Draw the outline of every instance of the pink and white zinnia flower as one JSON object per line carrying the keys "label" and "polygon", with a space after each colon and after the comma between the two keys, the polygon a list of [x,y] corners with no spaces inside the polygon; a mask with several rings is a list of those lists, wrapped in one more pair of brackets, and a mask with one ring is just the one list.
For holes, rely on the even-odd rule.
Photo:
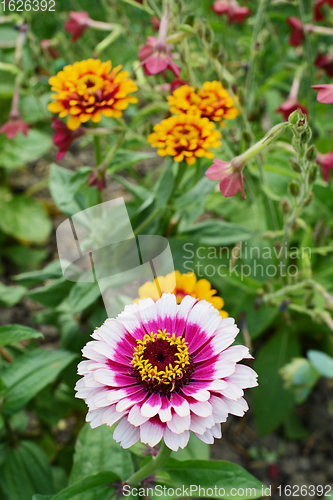
{"label": "pink and white zinnia flower", "polygon": [[249,407],[243,397],[243,389],[256,386],[256,373],[248,366],[236,364],[243,358],[252,358],[247,348],[241,345],[230,346],[239,331],[232,318],[222,319],[217,309],[207,302],[188,296],[177,306],[175,294],[164,294],[155,304],[152,299],[145,299],[136,304],[130,305],[115,319],[109,319],[92,334],[93,339],[83,348],[83,355],[88,359],[80,363],[78,369],[82,377],[76,385],[76,397],[85,399],[89,409],[86,419],[93,428],[106,424],[111,426],[120,420],[112,436],[125,449],[140,441],[153,447],[163,439],[167,447],[175,451],[187,445],[191,431],[203,442],[212,444],[215,438],[221,438],[221,423],[226,421],[228,413],[242,417]]}

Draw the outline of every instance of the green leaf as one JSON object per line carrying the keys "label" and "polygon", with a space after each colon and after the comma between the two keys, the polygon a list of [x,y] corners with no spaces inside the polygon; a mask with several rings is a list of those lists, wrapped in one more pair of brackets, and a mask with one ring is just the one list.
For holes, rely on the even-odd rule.
{"label": "green leaf", "polygon": [[57,307],[68,295],[74,283],[69,281],[64,278],[59,278],[59,279],[47,284],[47,285],[32,290],[27,294],[30,298],[48,307]]}
{"label": "green leaf", "polygon": [[7,388],[5,395],[5,401],[3,405],[3,410],[8,413],[13,413],[19,410],[23,407],[41,390],[54,380],[66,366],[76,358],[76,355],[67,351],[59,349],[55,351],[37,350],[32,351],[17,358],[12,364],[1,371],[0,375]]}
{"label": "green leaf", "polygon": [[[70,485],[94,474],[105,471],[111,471],[124,480],[131,476],[134,470],[130,451],[122,449],[112,438],[112,429],[105,425],[92,429],[89,424],[85,424],[81,430],[76,442],[75,449],[74,459],[69,481]],[[80,494],[80,500],[93,500],[97,498],[103,500],[102,487],[97,490]]]}
{"label": "green leaf", "polygon": [[[262,483],[240,466],[231,462],[223,461],[188,460],[184,461],[180,461],[170,458],[165,465],[163,469],[163,474],[165,471],[167,480],[165,482],[168,486],[174,488],[188,488],[188,496],[195,497],[203,496],[204,497],[223,498],[232,497],[236,487],[238,494],[235,498],[239,500],[246,499],[258,498],[262,497]],[[202,490],[199,495],[199,486],[205,490],[210,489],[207,495]],[[178,497],[187,496],[181,493]],[[197,489],[193,491],[193,486],[197,486]],[[189,491],[192,484],[192,492]],[[156,494],[154,498],[160,498]],[[175,495],[169,498],[175,498]]]}
{"label": "green leaf", "polygon": [[141,186],[128,181],[123,177],[116,175],[114,177],[116,181],[122,184],[133,196],[141,201],[146,201],[146,200],[151,198],[152,194],[151,191]]}
{"label": "green leaf", "polygon": [[184,449],[180,449],[176,452],[172,452],[171,456],[178,460],[185,460],[194,459],[209,460],[210,452],[210,447],[208,444],[204,443],[191,433],[189,441],[187,445]]}
{"label": "green leaf", "polygon": [[238,242],[247,240],[253,235],[253,231],[251,231],[245,227],[220,220],[209,220],[202,222],[200,222],[182,232],[192,238],[198,239],[202,244],[215,246],[224,245],[230,245]]}
{"label": "green leaf", "polygon": [[[52,500],[69,500],[74,499],[76,495],[80,495],[77,500],[81,499],[81,494],[94,489],[99,486],[106,485],[106,491],[109,496],[104,498],[110,498],[115,488],[111,485],[116,481],[120,481],[120,477],[112,472],[100,472],[100,473],[93,475],[87,477],[69,486],[52,497]],[[97,500],[95,496],[95,500]]]}
{"label": "green leaf", "polygon": [[20,283],[25,286],[32,286],[39,283],[50,279],[54,279],[59,278],[63,275],[59,260],[55,260],[48,264],[41,270],[22,273],[13,277],[12,279]]}
{"label": "green leaf", "polygon": [[4,134],[0,135],[0,166],[7,169],[13,169],[21,167],[25,165],[29,162],[36,161],[47,153],[52,145],[52,141],[49,135],[34,129],[30,129],[28,132],[27,137],[20,133],[12,140],[7,139]]}
{"label": "green leaf", "polygon": [[160,176],[155,186],[155,195],[156,203],[157,207],[165,208],[173,191],[174,185],[174,179],[172,171],[173,161],[168,161],[164,167]]}
{"label": "green leaf", "polygon": [[84,310],[96,301],[101,294],[100,289],[97,283],[93,282],[79,282],[74,284],[69,294],[68,300],[71,312],[75,314]]}
{"label": "green leaf", "polygon": [[51,469],[45,452],[34,443],[29,441],[23,441],[16,447],[7,449],[4,463],[1,467],[1,485],[9,500],[30,500],[34,494],[52,494],[52,480]]}
{"label": "green leaf", "polygon": [[84,198],[83,188],[85,187],[91,191],[92,189],[87,186],[89,173],[91,172],[91,167],[83,167],[75,172],[62,168],[55,164],[52,163],[49,181],[49,186],[52,197],[59,209],[64,213],[70,216],[88,207]]}
{"label": "green leaf", "polygon": [[2,346],[21,341],[34,338],[39,338],[44,336],[39,332],[29,327],[17,324],[13,324],[9,325],[0,326],[0,346]]}
{"label": "green leaf", "polygon": [[134,151],[130,151],[121,149],[119,149],[116,154],[110,166],[107,170],[107,173],[114,173],[120,170],[123,170],[132,165],[140,161],[156,157],[156,154],[151,152]]}
{"label": "green leaf", "polygon": [[325,353],[320,351],[314,350],[307,351],[307,356],[310,361],[317,371],[323,376],[330,379],[333,379],[333,358]]}
{"label": "green leaf", "polygon": [[34,270],[41,267],[41,263],[47,258],[48,254],[47,250],[40,248],[30,248],[17,244],[15,245],[11,245],[6,248],[2,250],[2,254],[6,256],[10,260],[17,266],[19,270],[25,271],[29,271]]}
{"label": "green leaf", "polygon": [[37,122],[42,120],[49,119],[50,114],[47,110],[47,106],[50,101],[51,92],[47,92],[40,96],[30,95],[24,96],[20,101],[20,107],[22,110],[21,114],[24,121],[30,124],[33,124]]}
{"label": "green leaf", "polygon": [[0,189],[0,210],[1,214],[0,223],[0,229],[5,233],[23,242],[42,243],[47,239],[51,232],[52,226],[48,217],[42,206],[36,201],[23,195],[13,195],[5,189]]}
{"label": "green leaf", "polygon": [[261,304],[259,308],[255,308],[255,296],[246,295],[233,312],[233,317],[238,317],[239,315],[243,315],[251,338],[253,340],[257,338],[269,328],[278,315],[279,311],[277,307],[269,307],[266,303]]}
{"label": "green leaf", "polygon": [[7,286],[0,282],[0,306],[5,306],[9,307],[14,305],[18,303],[25,296],[26,292],[26,288],[22,286],[18,285],[11,286]]}
{"label": "green leaf", "polygon": [[215,184],[211,182],[207,177],[203,177],[194,187],[187,192],[177,198],[174,203],[175,210],[185,209],[189,207],[197,204],[199,199],[204,198],[209,194],[215,190]]}
{"label": "green leaf", "polygon": [[260,435],[267,435],[280,425],[284,420],[286,415],[291,411],[294,401],[292,393],[284,389],[282,379],[279,373],[280,368],[292,358],[299,356],[300,349],[297,339],[290,332],[284,331],[275,334],[261,349],[256,357],[253,367],[258,374],[258,386],[252,392],[254,400],[254,407],[256,424]]}

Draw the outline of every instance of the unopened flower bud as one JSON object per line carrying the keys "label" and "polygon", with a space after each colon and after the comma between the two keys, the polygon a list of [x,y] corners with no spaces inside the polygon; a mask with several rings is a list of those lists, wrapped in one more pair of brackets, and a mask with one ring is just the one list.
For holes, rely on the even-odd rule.
{"label": "unopened flower bud", "polygon": [[299,113],[298,110],[294,110],[289,116],[288,120],[289,124],[294,125],[292,126],[296,125],[299,117]]}
{"label": "unopened flower bud", "polygon": [[302,171],[302,170],[300,166],[296,161],[294,158],[290,158],[290,164],[292,169],[297,173],[301,173]]}
{"label": "unopened flower bud", "polygon": [[303,206],[305,207],[309,206],[312,201],[314,197],[314,195],[312,191],[311,191],[308,196],[304,202]]}
{"label": "unopened flower bud", "polygon": [[212,46],[211,51],[211,52],[214,57],[217,57],[220,53],[220,43],[216,41],[215,41]]}
{"label": "unopened flower bud", "polygon": [[301,133],[300,138],[300,143],[304,145],[308,143],[311,139],[312,135],[311,129],[308,127]]}
{"label": "unopened flower bud", "polygon": [[284,197],[281,201],[280,203],[281,209],[284,214],[287,214],[291,212],[292,206],[288,198]]}
{"label": "unopened flower bud", "polygon": [[311,145],[308,149],[306,153],[306,159],[311,162],[315,161],[317,157],[317,153],[316,149],[314,145]]}
{"label": "unopened flower bud", "polygon": [[314,183],[317,177],[318,168],[316,164],[313,164],[310,169],[309,174],[309,182],[310,184]]}
{"label": "unopened flower bud", "polygon": [[295,126],[294,124],[294,129],[297,134],[300,135],[308,128],[307,118],[306,115],[299,111],[299,118],[296,124]]}
{"label": "unopened flower bud", "polygon": [[297,197],[298,196],[300,192],[300,188],[298,183],[294,180],[293,180],[289,183],[288,188],[290,193],[293,197]]}

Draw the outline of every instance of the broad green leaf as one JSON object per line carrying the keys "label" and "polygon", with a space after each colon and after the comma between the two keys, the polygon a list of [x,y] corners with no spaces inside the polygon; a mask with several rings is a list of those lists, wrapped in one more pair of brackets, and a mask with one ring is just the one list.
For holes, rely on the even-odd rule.
{"label": "broad green leaf", "polygon": [[255,302],[256,297],[247,295],[239,304],[233,312],[234,317],[239,317],[239,315],[243,315],[250,337],[254,340],[267,330],[267,329],[273,322],[280,313],[277,307],[270,307],[264,303],[257,308]]}
{"label": "broad green leaf", "polygon": [[39,332],[29,327],[17,324],[13,324],[9,325],[0,326],[0,346],[2,346],[21,341],[33,338],[39,338],[44,336]]}
{"label": "broad green leaf", "polygon": [[214,191],[216,185],[204,176],[194,187],[187,192],[175,199],[174,205],[175,209],[179,210],[181,209],[185,209],[198,203],[198,199],[205,198],[209,194]]}
{"label": "broad green leaf", "polygon": [[54,351],[40,350],[35,350],[19,357],[8,367],[7,367],[0,372],[0,376],[7,387],[5,394],[5,401],[3,405],[3,410],[7,413],[13,413],[19,410],[23,407],[41,390],[54,380],[67,365],[75,359],[76,355],[67,351],[59,349]]}
{"label": "broad green leaf", "polygon": [[191,238],[197,239],[204,245],[210,245],[214,246],[223,245],[229,245],[249,239],[253,232],[245,227],[219,220],[209,220],[202,222],[200,222],[182,232],[183,235],[187,235]]}
{"label": "broad green leaf", "polygon": [[[188,460],[184,461],[180,461],[170,458],[163,468],[162,475],[166,477],[165,485],[176,490],[177,488],[187,488],[187,493],[183,494],[181,493],[172,495],[171,498],[186,496],[197,497],[227,498],[232,497],[236,487],[238,494],[234,497],[239,500],[246,499],[258,498],[262,497],[262,483],[240,466],[231,462],[223,461]],[[210,489],[208,494],[204,494],[209,487]],[[160,498],[157,494],[153,498]],[[202,489],[199,494],[199,485]],[[189,489],[192,485],[192,491]]]}
{"label": "broad green leaf", "polygon": [[44,249],[40,248],[32,248],[28,247],[18,244],[14,245],[10,245],[0,252],[14,263],[18,268],[20,270],[29,272],[30,271],[37,269],[41,267],[41,263],[46,259],[48,255],[48,251]]}
{"label": "broad green leaf", "polygon": [[46,265],[43,269],[39,270],[22,273],[13,277],[13,281],[14,280],[20,283],[25,286],[31,286],[47,280],[52,279],[60,278],[62,275],[62,271],[59,260],[55,260]]}
{"label": "broad green leaf", "polygon": [[210,452],[210,447],[208,444],[204,443],[191,433],[189,441],[187,445],[184,449],[180,449],[176,452],[172,452],[171,456],[178,460],[185,460],[194,459],[209,460]]}
{"label": "broad green leaf", "polygon": [[[130,451],[122,449],[112,438],[113,430],[109,427],[105,425],[92,429],[89,424],[85,424],[81,430],[76,442],[75,449],[74,459],[69,481],[70,485],[87,477],[97,473],[110,470],[124,480],[131,476],[134,472],[132,460]],[[96,498],[106,500],[108,496],[103,497],[103,487],[96,490],[80,494],[80,500],[93,500]]]}
{"label": "broad green leaf", "polygon": [[26,288],[20,285],[8,286],[7,286],[0,282],[0,306],[5,306],[9,307],[14,305],[18,303],[25,296],[26,292]]}
{"label": "broad green leaf", "polygon": [[73,172],[52,163],[49,181],[49,186],[52,197],[59,209],[64,213],[69,216],[81,211],[89,206],[86,203],[84,187],[92,191],[92,188],[87,187],[89,173],[91,172],[91,168],[87,167],[81,167],[78,171]]}
{"label": "broad green leaf", "polygon": [[30,441],[23,441],[17,446],[12,448],[8,448],[6,452],[5,460],[0,470],[2,488],[7,496],[6,500],[30,500],[34,494],[52,494],[52,480],[51,469],[45,452],[34,443]]}
{"label": "broad green leaf", "polygon": [[107,170],[108,173],[114,173],[120,170],[123,170],[132,165],[136,163],[148,159],[153,158],[157,155],[153,152],[131,151],[119,149],[116,154],[110,166]]}
{"label": "broad green leaf", "polygon": [[97,283],[93,282],[79,282],[74,284],[71,289],[69,295],[68,300],[71,312],[75,314],[84,310],[96,301],[101,294],[100,289]]}
{"label": "broad green leaf", "polygon": [[30,298],[48,307],[57,307],[69,294],[70,290],[74,283],[69,281],[64,278],[59,278],[59,279],[47,284],[47,285],[32,290],[27,294]]}
{"label": "broad green leaf", "polygon": [[[111,498],[114,490],[112,483],[120,480],[119,476],[118,476],[112,472],[100,472],[100,473],[87,477],[69,486],[52,497],[52,500],[69,500],[74,499],[78,494],[77,500],[81,499],[81,494],[86,492],[90,490],[93,490],[99,486],[105,485],[105,491],[109,496],[105,498]],[[98,499],[94,496],[95,500]]]}
{"label": "broad green leaf", "polygon": [[300,348],[296,337],[286,330],[275,334],[261,349],[257,355],[252,368],[258,373],[258,386],[252,390],[254,401],[254,408],[256,424],[260,435],[267,435],[280,425],[284,420],[286,416],[292,409],[294,401],[292,393],[284,389],[282,379],[279,373],[280,368],[288,362],[291,358],[299,356]]}
{"label": "broad green leaf", "polygon": [[50,114],[47,110],[47,106],[50,101],[51,92],[47,92],[40,96],[30,95],[24,96],[19,104],[22,110],[21,116],[22,115],[23,120],[30,124],[32,124],[42,120],[49,119]]}
{"label": "broad green leaf", "polygon": [[310,361],[317,371],[323,376],[330,379],[333,379],[333,358],[327,354],[323,352],[315,350],[307,350],[307,356]]}
{"label": "broad green leaf", "polygon": [[26,137],[20,133],[12,140],[7,139],[4,134],[0,135],[0,167],[8,169],[13,169],[21,167],[32,161],[36,161],[48,152],[52,144],[51,137],[47,134],[35,129],[30,129]]}
{"label": "broad green leaf", "polygon": [[161,207],[165,208],[173,191],[174,185],[174,179],[172,169],[173,165],[173,161],[167,161],[157,182],[155,185],[155,195],[156,203],[157,207]]}
{"label": "broad green leaf", "polygon": [[0,210],[1,214],[0,223],[0,229],[6,234],[15,238],[20,241],[35,243],[43,243],[51,233],[52,227],[51,223],[46,213],[41,205],[36,201],[23,195],[13,195],[5,189],[0,189]]}
{"label": "broad green leaf", "polygon": [[151,191],[142,186],[133,183],[128,181],[128,180],[123,177],[116,175],[114,177],[116,181],[120,183],[136,198],[142,201],[145,201],[150,198],[152,194]]}

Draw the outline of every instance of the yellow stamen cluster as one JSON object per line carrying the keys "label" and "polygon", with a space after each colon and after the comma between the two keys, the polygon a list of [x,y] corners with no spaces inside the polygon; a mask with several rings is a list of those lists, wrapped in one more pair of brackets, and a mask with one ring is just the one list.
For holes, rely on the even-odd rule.
{"label": "yellow stamen cluster", "polygon": [[200,300],[205,300],[210,303],[218,310],[223,319],[229,316],[227,311],[223,310],[224,304],[223,298],[216,295],[217,290],[213,289],[211,283],[205,279],[198,280],[195,274],[190,272],[182,275],[178,270],[165,276],[159,276],[155,278],[155,282],[146,282],[138,289],[139,296],[135,301],[135,303],[142,299],[151,298],[156,302],[163,293],[172,293],[176,296],[177,302],[179,305],[186,295],[189,295]]}
{"label": "yellow stamen cluster", "polygon": [[67,124],[69,129],[74,130],[90,120],[94,123],[98,123],[102,116],[119,118],[130,103],[137,103],[137,98],[127,95],[139,89],[132,80],[128,79],[129,73],[121,70],[122,66],[120,65],[112,69],[111,61],[103,62],[93,59],[89,59],[66,66],[57,75],[50,78],[49,82],[52,90],[57,93],[51,96],[56,100],[48,105],[48,110],[55,114],[59,114],[60,118],[68,117]]}
{"label": "yellow stamen cluster", "polygon": [[[170,334],[165,331],[158,330],[158,333],[151,332],[150,334],[145,334],[143,341],[137,340],[138,347],[135,348],[131,363],[135,369],[139,372],[142,380],[145,381],[153,381],[163,384],[167,384],[182,376],[185,367],[190,364],[187,346],[184,338],[180,337],[176,338],[174,333]],[[171,346],[175,345],[177,349],[174,355],[174,362],[167,365],[164,370],[158,370],[157,365],[153,366],[149,359],[144,356],[149,343],[154,343],[159,339],[166,341]]]}
{"label": "yellow stamen cluster", "polygon": [[219,122],[221,126],[225,126],[224,120],[232,120],[238,116],[239,112],[235,104],[234,100],[220,82],[216,81],[204,83],[201,90],[195,91],[193,87],[186,85],[180,87],[175,90],[172,95],[168,97],[168,101],[171,113],[176,114],[186,113],[187,114],[198,114],[203,117],[206,117],[212,121]]}
{"label": "yellow stamen cluster", "polygon": [[216,130],[213,123],[207,118],[203,118],[199,115],[193,114],[179,114],[166,119],[154,126],[154,132],[148,136],[148,141],[153,147],[157,147],[159,156],[173,156],[174,162],[180,162],[185,160],[188,165],[193,165],[197,158],[204,157],[213,159],[214,155],[208,148],[218,148],[221,144],[220,140],[221,136],[220,132]]}

